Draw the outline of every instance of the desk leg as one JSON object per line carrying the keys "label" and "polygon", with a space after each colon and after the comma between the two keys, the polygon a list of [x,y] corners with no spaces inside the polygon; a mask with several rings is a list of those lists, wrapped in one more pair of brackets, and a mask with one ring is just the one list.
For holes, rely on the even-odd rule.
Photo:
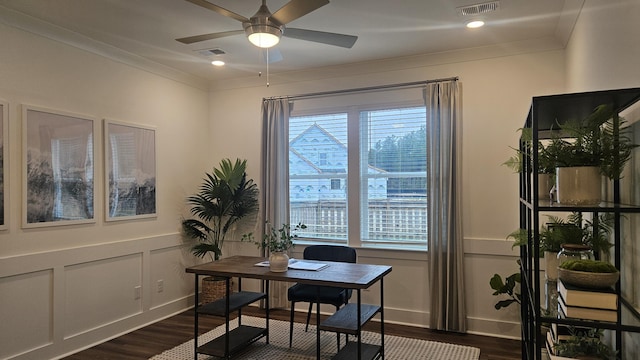
{"label": "desk leg", "polygon": [[269,280],[265,280],[266,286],[265,284],[266,292],[266,297],[265,301],[266,309],[266,344],[269,344],[269,316],[270,307],[269,302],[270,294],[269,289],[270,287]]}
{"label": "desk leg", "polygon": [[320,325],[319,327],[320,321],[320,287],[316,287],[316,351],[317,359],[320,360],[321,353],[320,348]]}
{"label": "desk leg", "polygon": [[198,274],[195,274],[195,293],[194,316],[194,359],[197,359],[198,337],[198,326],[199,328],[198,319],[197,308],[199,304],[199,278]]}
{"label": "desk leg", "polygon": [[381,338],[381,359],[384,360],[385,356],[384,334],[384,303],[383,278],[381,278],[380,281],[380,316]]}
{"label": "desk leg", "polygon": [[229,325],[230,319],[230,277],[226,277],[226,282],[225,307],[225,358],[228,359],[230,358],[230,342],[229,344],[230,338],[229,334],[230,332],[230,323]]}
{"label": "desk leg", "polygon": [[362,359],[362,337],[361,335],[362,331],[361,326],[362,328],[361,321],[362,316],[361,311],[361,289],[357,289],[357,319],[356,317],[357,325],[357,359]]}

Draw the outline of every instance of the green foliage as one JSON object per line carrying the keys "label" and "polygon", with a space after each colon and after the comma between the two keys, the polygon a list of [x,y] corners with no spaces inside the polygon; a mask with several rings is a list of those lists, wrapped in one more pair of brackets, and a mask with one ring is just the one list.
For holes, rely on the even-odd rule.
{"label": "green foliage", "polygon": [[[387,136],[384,140],[380,140],[368,151],[368,165],[390,172],[422,172],[426,171],[427,158],[426,143],[426,126],[421,126],[421,128],[410,132],[400,137],[393,135]],[[426,180],[422,177],[409,177],[407,178],[392,178],[388,180],[387,189],[390,193],[404,193],[408,191],[423,193],[426,188]]]}
{"label": "green foliage", "polygon": [[[278,230],[269,223],[266,223],[266,229],[261,241],[255,241],[254,243],[260,248],[267,250],[271,253],[276,252],[284,252],[295,246],[294,239],[298,237],[298,234],[292,234],[292,232],[299,231],[308,227],[300,222],[292,228],[289,224],[283,224]],[[249,241],[253,240],[252,234],[247,234],[242,237],[242,241]]]}
{"label": "green foliage", "polygon": [[523,149],[511,148],[517,152],[502,164],[519,173],[523,171],[523,163],[526,156],[530,156],[534,151],[538,151],[538,168],[535,170],[540,174],[555,174],[555,163],[554,163],[550,153],[541,141],[538,141],[536,148],[533,144],[532,128],[521,128],[517,130],[521,132],[521,140],[523,145]]}
{"label": "green foliage", "polygon": [[[600,213],[597,222],[584,219],[581,212],[573,212],[566,220],[555,216],[547,216],[548,222],[542,226],[539,232],[539,237],[540,251],[560,252],[562,244],[580,244],[589,246],[595,252],[609,253],[609,250],[612,245],[608,240],[613,229],[613,213]],[[518,229],[507,236],[507,239],[512,238],[515,240],[513,247],[526,245],[528,243],[529,233],[524,229]]]}
{"label": "green foliage", "polygon": [[510,298],[498,301],[494,306],[496,310],[507,307],[514,303],[521,304],[521,295],[519,292],[519,284],[521,284],[521,275],[519,271],[507,277],[503,280],[499,274],[494,274],[489,283],[491,288],[494,290],[493,296],[507,295]]}
{"label": "green foliage", "polygon": [[553,347],[557,355],[559,356],[575,358],[582,356],[596,356],[597,358],[607,360],[616,358],[616,352],[611,349],[611,347],[602,341],[604,330],[592,328],[585,330],[578,331],[575,327],[569,327],[570,337],[566,340],[554,343]]}
{"label": "green foliage", "polygon": [[197,256],[202,257],[212,252],[214,260],[218,260],[222,254],[222,246],[228,231],[241,220],[248,216],[255,214],[258,210],[258,189],[251,179],[247,179],[246,171],[246,160],[236,159],[235,163],[228,159],[223,159],[220,163],[219,168],[214,168],[212,173],[208,174],[201,185],[199,192],[187,198],[187,203],[193,207],[189,211],[198,219],[186,219],[182,221],[183,234],[187,237],[196,240],[198,243],[192,247],[192,253]]}
{"label": "green foliage", "polygon": [[609,105],[600,105],[594,109],[593,113],[584,119],[570,121],[560,126],[563,135],[555,137],[547,148],[552,159],[557,167],[590,166],[598,166],[601,173],[611,179],[619,179],[626,163],[630,158],[632,150],[639,145],[633,143],[629,133],[629,128],[625,126],[625,120],[619,117]]}
{"label": "green foliage", "polygon": [[617,268],[608,262],[595,260],[585,259],[571,259],[573,260],[568,260],[559,265],[559,267],[564,269],[578,271],[598,273],[614,273],[618,271]]}

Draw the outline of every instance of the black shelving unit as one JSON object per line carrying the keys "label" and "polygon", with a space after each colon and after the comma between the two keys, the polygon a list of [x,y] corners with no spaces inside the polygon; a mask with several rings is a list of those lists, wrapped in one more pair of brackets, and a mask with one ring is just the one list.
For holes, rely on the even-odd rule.
{"label": "black shelving unit", "polygon": [[[236,353],[246,348],[246,346],[266,336],[266,342],[269,343],[268,330],[269,318],[268,293],[256,292],[242,291],[242,279],[238,278],[238,292],[234,293],[231,292],[231,278],[225,277],[226,287],[226,292],[225,297],[210,303],[200,304],[198,298],[199,275],[195,274],[195,297],[194,332],[194,359],[197,359],[197,353],[209,355],[218,358],[229,359]],[[202,345],[198,345],[199,319],[202,315],[225,317],[225,333]],[[242,323],[242,308],[257,301],[263,300],[267,301],[265,326],[264,328],[244,325]],[[238,327],[230,330],[230,314],[237,311],[238,313]],[[267,280],[265,288],[268,289],[268,282]]]}
{"label": "black shelving unit", "polygon": [[[616,284],[615,289],[619,300],[617,322],[604,322],[575,319],[543,314],[541,299],[545,293],[541,275],[539,239],[540,220],[541,213],[558,215],[569,212],[577,211],[593,214],[596,218],[599,213],[612,213],[614,217],[614,228],[610,261],[623,272],[621,253],[624,241],[640,242],[640,238],[632,238],[623,234],[623,222],[626,217],[640,215],[640,204],[622,203],[620,180],[611,181],[606,201],[593,206],[570,206],[554,203],[549,200],[538,200],[538,178],[536,174],[538,155],[535,145],[529,156],[524,157],[523,170],[520,174],[519,196],[520,228],[527,230],[529,240],[526,246],[521,246],[522,304],[521,308],[522,328],[522,359],[535,360],[544,359],[546,335],[541,332],[543,324],[559,324],[581,326],[604,329],[611,331],[612,346],[618,351],[618,357],[623,359],[623,336],[625,332],[640,333],[640,315],[631,300],[626,298],[621,288],[621,280]],[[538,144],[538,140],[549,139],[554,130],[559,128],[558,124],[574,119],[583,119],[593,112],[596,107],[602,104],[609,104],[619,113],[640,101],[640,88],[624,89],[534,97],[524,126],[532,129],[533,140],[532,144]],[[520,147],[521,151],[527,151],[527,139],[521,139]],[[632,272],[637,273],[640,269],[634,268]]]}
{"label": "black shelving unit", "polygon": [[[320,323],[319,330],[337,332],[356,336],[356,341],[347,343],[343,348],[339,349],[337,353],[331,360],[342,360],[361,359],[365,360],[384,359],[384,338],[383,297],[383,282],[381,278],[381,305],[361,304],[361,289],[357,289],[357,304],[347,304],[332,315]],[[379,345],[363,343],[361,337],[362,327],[374,317],[378,312],[381,317],[380,325],[381,327],[380,332],[381,336]],[[318,342],[317,346],[321,346]]]}

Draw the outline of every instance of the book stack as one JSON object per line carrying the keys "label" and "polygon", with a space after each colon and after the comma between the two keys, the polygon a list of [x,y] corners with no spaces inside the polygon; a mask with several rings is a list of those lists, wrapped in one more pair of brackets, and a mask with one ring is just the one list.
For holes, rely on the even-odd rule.
{"label": "book stack", "polygon": [[578,287],[570,284],[565,283],[559,278],[557,283],[558,295],[558,303],[561,314],[566,317],[590,320],[617,322],[618,296],[612,288],[598,289],[590,289]]}

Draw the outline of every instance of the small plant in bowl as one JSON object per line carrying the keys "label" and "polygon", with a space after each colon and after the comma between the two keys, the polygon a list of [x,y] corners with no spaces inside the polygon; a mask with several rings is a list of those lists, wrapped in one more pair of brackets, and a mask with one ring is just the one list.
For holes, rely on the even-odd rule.
{"label": "small plant in bowl", "polygon": [[[288,254],[286,252],[294,246],[293,240],[299,236],[293,232],[308,228],[307,226],[301,223],[294,226],[287,224],[283,224],[278,230],[269,223],[266,223],[265,233],[264,234],[261,241],[255,241],[254,243],[260,248],[269,252],[269,264],[272,272],[283,272],[287,271],[289,260]],[[248,234],[242,237],[242,241],[249,241],[253,240],[252,234]]]}
{"label": "small plant in bowl", "polygon": [[577,286],[592,288],[606,288],[615,284],[619,278],[619,271],[611,264],[604,261],[585,259],[568,260],[562,263],[558,268],[558,274],[560,279],[565,282]]}

